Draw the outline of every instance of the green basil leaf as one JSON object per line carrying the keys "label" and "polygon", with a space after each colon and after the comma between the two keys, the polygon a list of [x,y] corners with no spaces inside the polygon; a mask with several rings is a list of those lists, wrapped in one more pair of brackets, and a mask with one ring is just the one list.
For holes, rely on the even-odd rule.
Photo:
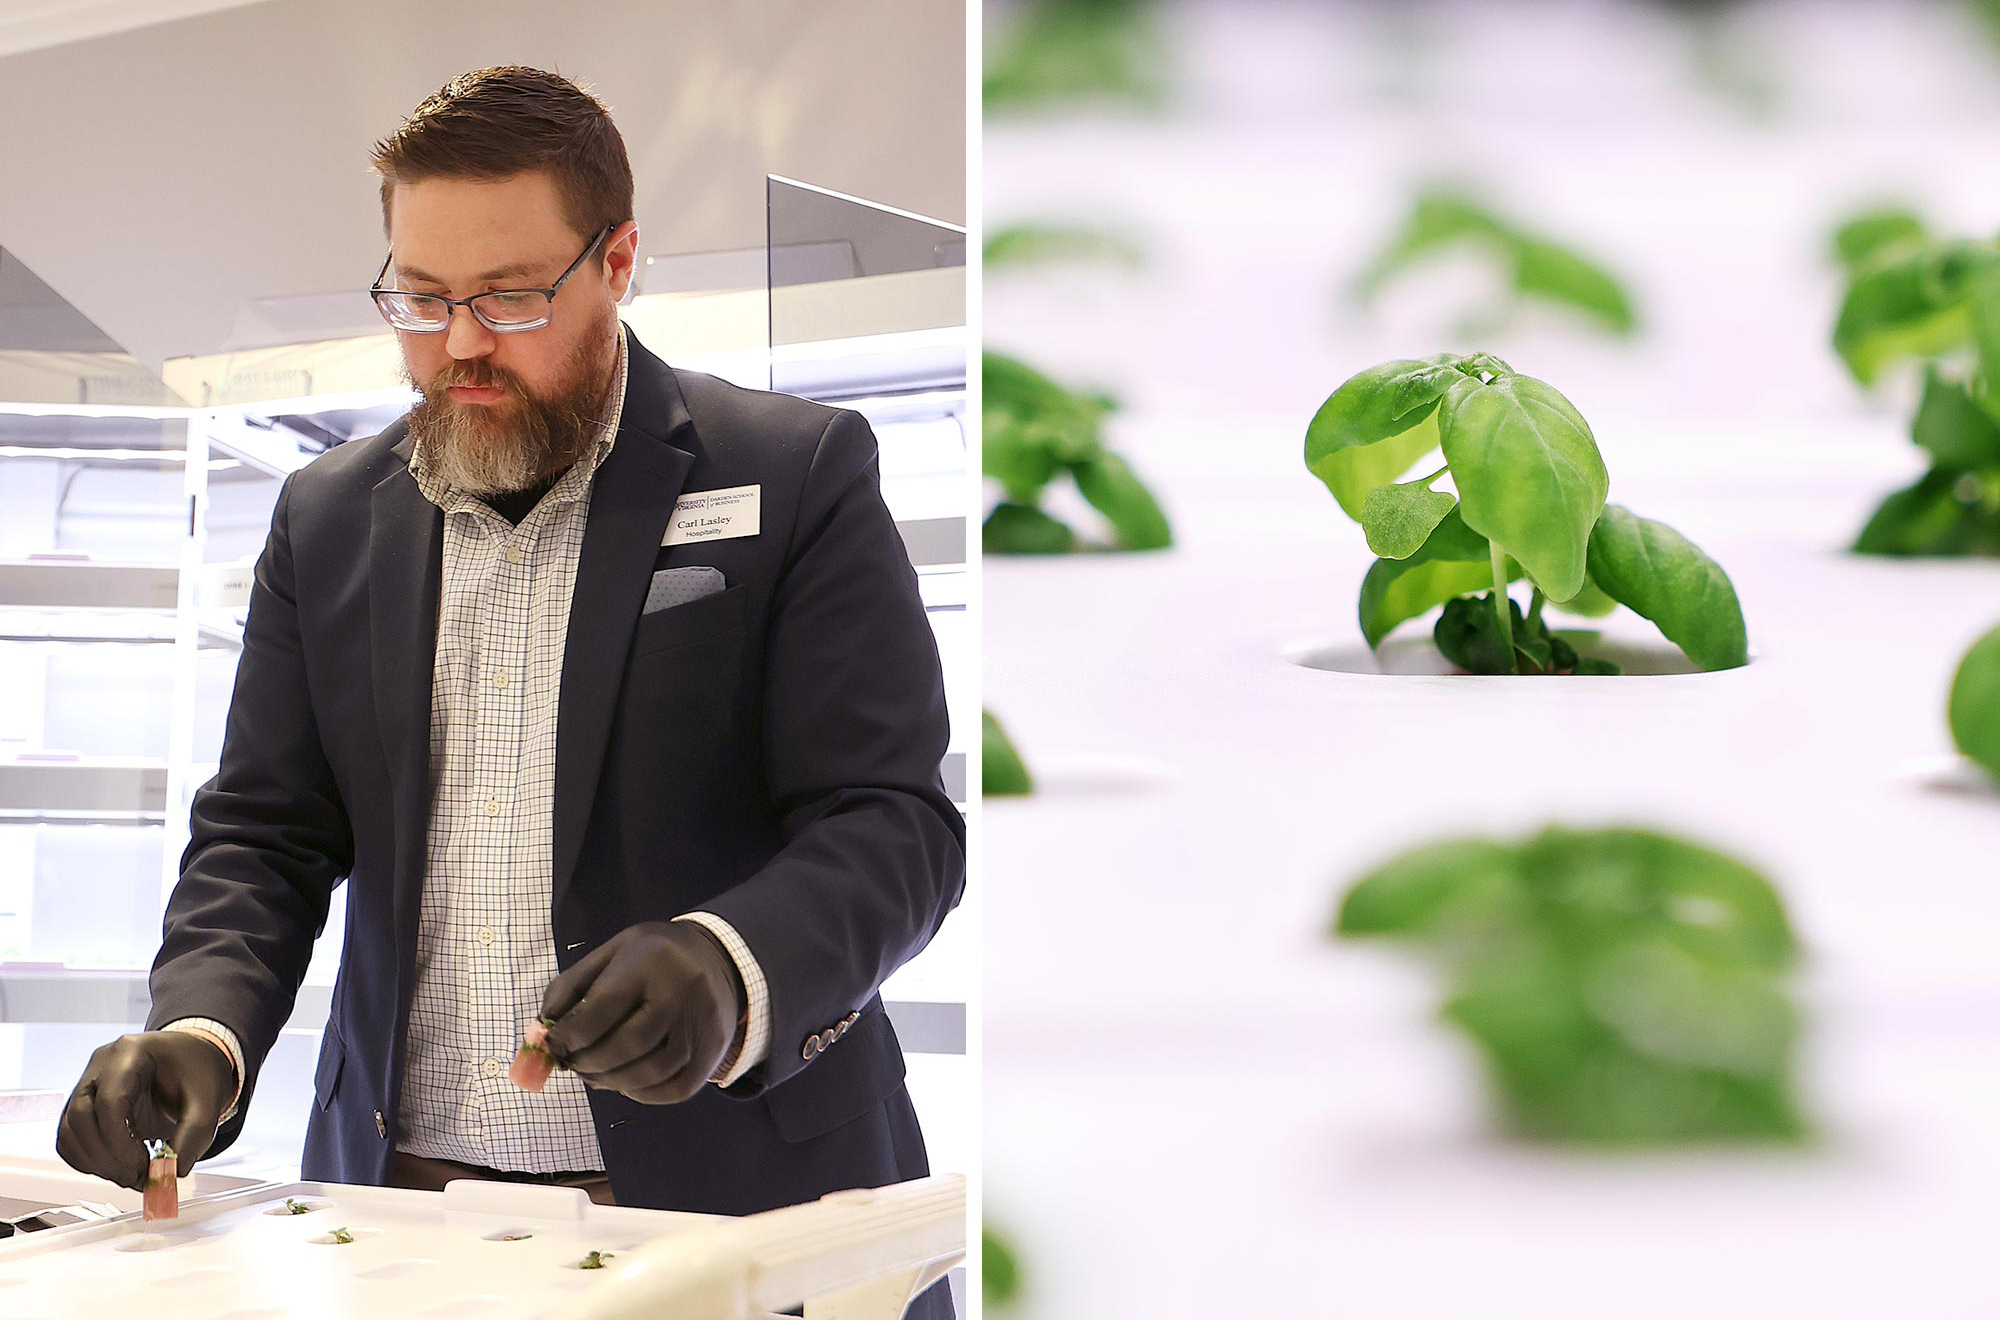
{"label": "green basil leaf", "polygon": [[1172,534],[1166,518],[1150,491],[1140,482],[1125,459],[1107,450],[1095,459],[1074,465],[1071,470],[1084,499],[1107,517],[1122,549],[1147,551],[1172,545]]}
{"label": "green basil leaf", "polygon": [[1370,550],[1379,556],[1390,559],[1405,559],[1422,547],[1438,524],[1456,505],[1455,495],[1429,490],[1430,477],[1415,482],[1379,486],[1369,492],[1364,500],[1361,520]]}
{"label": "green basil leaf", "polygon": [[1492,239],[1505,228],[1490,212],[1469,197],[1448,187],[1430,186],[1419,193],[1407,218],[1385,248],[1368,263],[1354,283],[1356,300],[1365,306],[1386,282],[1430,254],[1467,240]]}
{"label": "green basil leaf", "polygon": [[1166,48],[1154,7],[1144,0],[1040,0],[1020,8],[1020,18],[1010,27],[997,30],[984,46],[988,57],[982,80],[982,106],[993,113],[1099,100],[1129,103],[1151,111],[1164,105],[1168,92]]}
{"label": "green basil leaf", "polygon": [[1939,466],[1933,468],[1911,486],[1887,496],[1861,531],[1853,548],[1860,553],[1902,556],[1945,556],[2000,555],[2000,500],[1989,497],[2000,490],[2000,468],[1976,473]]}
{"label": "green basil leaf", "polygon": [[1995,628],[1976,641],[1957,669],[1948,698],[1948,723],[1955,742],[1961,751],[1995,775],[2000,777],[2000,628]]}
{"label": "green basil leaf", "polygon": [[1594,952],[1581,974],[1587,1008],[1632,1052],[1670,1063],[1755,1077],[1782,1074],[1787,1068],[1797,1025],[1790,1004],[1763,970],[1713,964],[1689,952],[1670,939],[1637,935]]}
{"label": "green basil leaf", "polygon": [[[1070,391],[1019,360],[989,350],[982,355],[982,420],[984,444],[991,445],[996,434],[1011,443],[1040,447],[1054,463],[1065,465],[1092,459],[1103,451],[1099,435],[1103,417],[1117,406],[1106,396]],[[1024,491],[1015,498],[1028,503],[1033,494]]]}
{"label": "green basil leaf", "polygon": [[1551,607],[1579,617],[1601,617],[1610,613],[1618,607],[1618,602],[1614,600],[1586,576],[1586,580],[1578,594],[1565,601],[1550,603]]}
{"label": "green basil leaf", "polygon": [[1748,663],[1747,635],[1737,595],[1725,571],[1695,545],[1666,524],[1638,517],[1619,505],[1606,505],[1589,541],[1589,576],[1611,597],[1651,621],[1697,665],[1706,671],[1733,668]]}
{"label": "green basil leaf", "polygon": [[1584,581],[1587,544],[1608,490],[1607,473],[1588,426],[1567,399],[1549,385],[1531,377],[1510,374],[1484,384],[1467,377],[1452,385],[1438,411],[1440,442],[1459,493],[1459,509],[1467,526],[1504,548],[1549,598],[1560,601],[1576,596]]}
{"label": "green basil leaf", "polygon": [[1518,906],[1514,848],[1479,840],[1460,840],[1427,846],[1397,857],[1359,880],[1342,899],[1334,928],[1341,935],[1435,936],[1447,926],[1486,923],[1505,918]]}
{"label": "green basil leaf", "polygon": [[982,1299],[987,1306],[1006,1305],[1019,1299],[1023,1286],[1017,1254],[1005,1240],[991,1228],[982,1225],[981,1261],[982,1265]]}
{"label": "green basil leaf", "polygon": [[1524,648],[1526,638],[1525,621],[1517,601],[1507,601],[1513,625],[1513,647],[1501,632],[1492,592],[1476,596],[1462,596],[1447,602],[1433,631],[1433,639],[1442,654],[1460,669],[1473,674],[1515,674],[1523,672],[1524,660],[1530,671],[1547,668],[1553,654],[1545,635]]}
{"label": "green basil leaf", "polygon": [[[1494,585],[1488,542],[1466,527],[1456,508],[1446,515],[1417,552],[1402,560],[1378,559],[1366,573],[1360,591],[1358,620],[1370,648],[1378,647],[1393,628],[1461,595]],[[1519,567],[1509,561],[1510,580],[1519,575]]]}
{"label": "green basil leaf", "polygon": [[982,795],[1010,795],[1027,794],[1033,791],[1032,781],[1021,756],[997,719],[988,711],[982,710]]}
{"label": "green basil leaf", "polygon": [[[1965,387],[1942,376],[1934,366],[1926,366],[1924,391],[1912,427],[1912,438],[1940,464],[1963,468],[2000,465],[2000,424],[1970,396]],[[1990,377],[2000,381],[2000,373]]]}
{"label": "green basil leaf", "polygon": [[[1378,364],[1348,379],[1327,398],[1310,422],[1305,445],[1305,462],[1310,471],[1325,483],[1350,517],[1360,521],[1367,492],[1403,474],[1419,457],[1437,447],[1436,403],[1457,372],[1439,372],[1440,362],[1405,359]],[[1405,388],[1412,377],[1423,382],[1418,388]]]}
{"label": "green basil leaf", "polygon": [[1832,343],[1858,381],[1871,385],[1886,365],[1906,357],[1931,358],[1966,343],[1971,331],[1970,311],[1962,297],[1955,297],[1937,279],[1938,256],[1930,249],[1904,253],[1864,269],[1849,286],[1837,316]]}
{"label": "green basil leaf", "polygon": [[1923,222],[1911,212],[1901,209],[1887,209],[1859,215],[1842,224],[1833,235],[1833,247],[1837,260],[1852,274],[1890,251],[1922,243],[1928,237]]}
{"label": "green basil leaf", "polygon": [[1022,504],[1003,502],[995,505],[982,527],[982,551],[989,554],[1055,554],[1066,553],[1076,548],[1076,535],[1067,525],[1036,508]]}
{"label": "green basil leaf", "polygon": [[1519,292],[1578,309],[1619,334],[1631,334],[1638,326],[1630,297],[1616,277],[1604,267],[1559,244],[1523,236],[1514,245],[1514,281]]}

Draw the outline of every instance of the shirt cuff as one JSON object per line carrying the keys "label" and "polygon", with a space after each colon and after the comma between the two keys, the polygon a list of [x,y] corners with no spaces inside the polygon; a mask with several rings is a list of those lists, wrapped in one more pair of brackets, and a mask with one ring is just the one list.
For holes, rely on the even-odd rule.
{"label": "shirt cuff", "polygon": [[244,1073],[243,1053],[240,1041],[231,1029],[215,1020],[198,1017],[188,1017],[165,1024],[160,1030],[185,1031],[212,1039],[224,1049],[233,1067],[236,1079],[236,1088],[227,1107],[218,1121],[218,1126],[233,1117],[237,1111],[237,1103],[241,1096]]}
{"label": "shirt cuff", "polygon": [[702,911],[694,911],[674,918],[699,924],[720,940],[736,965],[746,992],[746,1027],[739,1046],[724,1058],[710,1079],[716,1086],[729,1087],[766,1058],[771,1029],[768,987],[760,967],[747,945],[731,924],[717,915]]}

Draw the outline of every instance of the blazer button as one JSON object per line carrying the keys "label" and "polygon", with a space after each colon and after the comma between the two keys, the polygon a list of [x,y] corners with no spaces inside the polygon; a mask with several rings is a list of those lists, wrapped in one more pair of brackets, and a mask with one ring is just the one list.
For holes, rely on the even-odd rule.
{"label": "blazer button", "polygon": [[833,1043],[836,1038],[833,1029],[828,1029],[821,1032],[819,1036],[821,1050],[823,1051]]}
{"label": "blazer button", "polygon": [[809,1061],[818,1053],[821,1047],[818,1038],[814,1036],[807,1039],[802,1049],[802,1058]]}

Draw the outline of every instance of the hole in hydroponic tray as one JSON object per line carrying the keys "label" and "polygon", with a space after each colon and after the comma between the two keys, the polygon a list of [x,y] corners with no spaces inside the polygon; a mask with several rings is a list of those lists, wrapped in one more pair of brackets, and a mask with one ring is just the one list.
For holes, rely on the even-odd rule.
{"label": "hole in hydroponic tray", "polygon": [[528,1240],[534,1236],[533,1230],[525,1227],[513,1227],[482,1235],[484,1240],[493,1241],[515,1241]]}
{"label": "hole in hydroponic tray", "polygon": [[[327,1208],[332,1202],[310,1200],[306,1198],[287,1198],[286,1202],[263,1211],[264,1215],[294,1217]],[[297,1210],[289,1208],[295,1204],[304,1208]]]}
{"label": "hole in hydroponic tray", "polygon": [[[383,1230],[375,1228],[361,1228],[342,1226],[355,1243],[380,1234]],[[353,1245],[353,1243],[342,1243],[334,1236],[334,1232],[330,1231],[305,1238],[308,1243],[326,1245]]]}
{"label": "hole in hydroponic tray", "polygon": [[2000,799],[2000,782],[1969,758],[1955,752],[1906,758],[1895,764],[1893,776],[1927,793],[1973,801]]}
{"label": "hole in hydroponic tray", "polygon": [[[1437,650],[1427,630],[1413,629],[1406,635],[1392,636],[1373,652],[1362,642],[1330,642],[1323,639],[1301,639],[1281,647],[1283,657],[1295,665],[1325,672],[1380,676],[1474,677],[1459,670]],[[1623,672],[1616,677],[1684,675],[1703,673],[1678,648],[1663,640],[1651,643],[1633,639],[1594,637],[1578,645],[1584,654],[1616,663]],[[1575,630],[1559,630],[1574,643],[1579,633]],[[1513,676],[1487,675],[1496,678]]]}
{"label": "hole in hydroponic tray", "polygon": [[496,1305],[517,1300],[499,1295],[481,1294],[476,1296],[455,1299],[442,1303],[418,1314],[436,1320],[471,1320],[475,1317],[489,1317]]}
{"label": "hole in hydroponic tray", "polygon": [[440,1264],[438,1260],[426,1258],[407,1258],[362,1272],[360,1277],[384,1280],[406,1278],[426,1274]]}

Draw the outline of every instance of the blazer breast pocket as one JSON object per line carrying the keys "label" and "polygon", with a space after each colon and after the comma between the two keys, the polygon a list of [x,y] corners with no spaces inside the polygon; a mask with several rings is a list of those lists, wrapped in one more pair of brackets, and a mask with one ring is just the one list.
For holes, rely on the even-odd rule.
{"label": "blazer breast pocket", "polygon": [[743,584],[739,583],[696,599],[643,614],[636,625],[632,651],[634,658],[691,644],[728,633],[743,623],[748,599]]}

